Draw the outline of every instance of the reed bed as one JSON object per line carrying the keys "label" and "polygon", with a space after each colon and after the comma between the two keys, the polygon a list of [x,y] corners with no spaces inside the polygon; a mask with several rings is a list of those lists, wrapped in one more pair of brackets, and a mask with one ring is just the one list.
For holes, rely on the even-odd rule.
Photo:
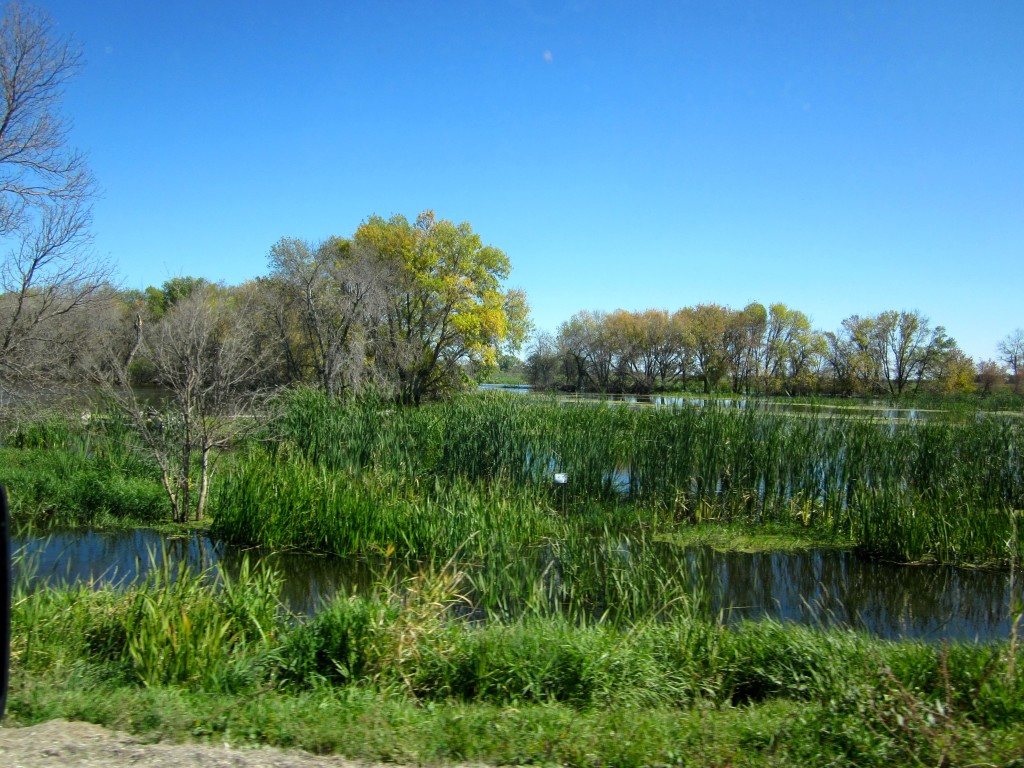
{"label": "reed bed", "polygon": [[355,474],[318,467],[301,458],[283,461],[259,452],[242,459],[216,489],[214,532],[231,541],[257,543],[276,549],[309,549],[342,554],[371,554],[397,549],[410,558],[448,557],[459,550],[474,557],[507,553],[511,545],[563,536],[566,526],[557,516],[538,506],[532,495],[503,493],[493,486],[461,479],[448,480]]}
{"label": "reed bed", "polygon": [[[855,540],[868,554],[898,560],[985,564],[1004,563],[1017,552],[1015,516],[1024,506],[1024,427],[1019,419],[988,416],[964,419],[897,422],[836,413],[789,415],[752,407],[737,409],[712,405],[640,409],[598,403],[566,406],[555,401],[496,395],[468,396],[418,409],[401,409],[373,399],[335,401],[306,390],[283,402],[279,416],[271,425],[270,449],[253,451],[220,485],[215,501],[218,531],[234,540],[350,552],[394,546],[418,558],[430,553],[446,558],[474,534],[481,552],[492,546],[504,552],[508,541],[530,546],[606,523],[609,508],[641,528],[662,528],[710,521],[753,523],[797,522]],[[556,473],[569,477],[565,485],[555,484]],[[623,516],[624,506],[641,512]]]}
{"label": "reed bed", "polygon": [[167,518],[168,502],[160,482],[158,469],[139,447],[130,426],[115,416],[101,416],[83,421],[80,417],[54,415],[45,419],[18,424],[0,435],[0,483],[8,487],[13,521],[20,528],[40,528],[111,523],[155,523]]}

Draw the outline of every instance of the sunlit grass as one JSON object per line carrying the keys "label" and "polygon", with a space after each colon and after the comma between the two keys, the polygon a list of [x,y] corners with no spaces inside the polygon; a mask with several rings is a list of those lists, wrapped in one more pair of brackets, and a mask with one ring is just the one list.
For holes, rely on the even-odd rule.
{"label": "sunlit grass", "polygon": [[[496,395],[469,397],[417,409],[397,409],[372,400],[334,401],[307,390],[284,403],[268,449],[255,449],[224,481],[215,500],[219,530],[234,539],[280,546],[305,546],[343,553],[393,546],[417,558],[427,552],[446,557],[473,534],[481,552],[513,542],[523,546],[605,525],[608,514],[591,511],[630,506],[628,533],[639,529],[670,533],[690,524],[800,525],[820,536],[854,542],[869,553],[892,559],[984,564],[1005,563],[1012,552],[1012,511],[1024,507],[1021,421],[990,416],[963,421],[892,421],[849,416],[791,416],[750,407],[739,409],[712,405],[638,410],[600,403],[565,406],[557,402]],[[557,472],[569,478],[563,486],[553,482]]]}
{"label": "sunlit grass", "polygon": [[952,645],[882,641],[849,630],[822,630],[764,621],[728,626],[686,611],[619,621],[545,610],[485,622],[459,617],[467,575],[452,562],[356,593],[337,595],[310,619],[285,614],[276,601],[277,575],[255,567],[230,580],[220,571],[159,570],[148,582],[128,588],[16,588],[13,613],[12,686],[8,718],[19,725],[57,716],[84,719],[150,735],[303,747],[378,760],[429,754],[436,759],[542,762],[555,759],[581,765],[685,763],[695,755],[712,764],[734,764],[743,753],[752,764],[805,764],[808,760],[857,765],[1006,763],[1024,745],[1024,679],[1007,643]]}

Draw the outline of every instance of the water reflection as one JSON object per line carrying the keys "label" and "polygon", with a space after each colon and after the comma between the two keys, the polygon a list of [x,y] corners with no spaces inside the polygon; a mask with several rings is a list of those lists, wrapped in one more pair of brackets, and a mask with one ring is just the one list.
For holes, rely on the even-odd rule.
{"label": "water reflection", "polygon": [[[924,421],[930,419],[960,419],[961,415],[943,409],[901,408],[882,401],[830,402],[821,399],[807,402],[788,402],[784,399],[740,396],[726,397],[710,397],[697,394],[645,394],[584,393],[562,393],[557,396],[561,402],[616,402],[638,407],[700,407],[713,406],[728,409],[740,410],[751,408],[779,413],[825,416],[850,416],[894,421]],[[480,384],[477,390],[549,397],[548,393],[537,390],[528,385],[496,384]],[[1020,413],[1010,412],[991,413],[979,410],[974,417],[979,419],[995,416],[1004,417],[1008,416],[1019,417]]]}
{"label": "water reflection", "polygon": [[1008,615],[1009,577],[1006,573],[937,566],[902,566],[861,559],[851,552],[828,550],[781,554],[701,553],[693,556],[708,559],[701,570],[712,575],[716,609],[727,611],[731,619],[769,617],[806,624],[853,626],[886,637],[912,637],[930,640],[969,640],[1007,637],[1011,623]]}
{"label": "water reflection", "polygon": [[[791,553],[724,553],[705,548],[683,549],[664,544],[640,546],[625,539],[611,546],[595,547],[591,555],[571,564],[573,568],[619,568],[636,558],[657,558],[670,572],[698,574],[707,589],[707,609],[729,622],[769,617],[782,621],[825,626],[853,626],[887,638],[917,638],[929,640],[991,640],[1009,636],[1009,574],[938,566],[910,567],[865,560],[848,551],[819,550]],[[15,571],[35,583],[86,582],[121,585],[137,580],[166,556],[172,566],[183,561],[200,570],[221,562],[229,573],[236,573],[244,555],[260,558],[260,551],[224,546],[203,535],[167,536],[147,529],[113,533],[73,532],[53,534],[45,538],[16,539],[15,546],[21,553]],[[335,593],[368,590],[385,575],[385,562],[294,553],[274,553],[263,558],[283,575],[282,602],[295,612],[310,614]],[[568,561],[560,561],[558,547],[546,547],[535,566],[546,571],[546,578],[561,578]]]}

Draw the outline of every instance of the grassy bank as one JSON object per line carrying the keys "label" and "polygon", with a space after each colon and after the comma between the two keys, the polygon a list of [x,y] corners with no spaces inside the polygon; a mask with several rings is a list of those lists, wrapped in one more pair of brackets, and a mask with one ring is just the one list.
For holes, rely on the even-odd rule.
{"label": "grassy bank", "polygon": [[365,593],[338,597],[310,621],[283,615],[276,600],[277,576],[247,568],[232,581],[222,573],[158,572],[145,584],[129,590],[47,589],[16,593],[10,718],[21,725],[56,716],[78,718],[154,736],[293,746],[374,760],[611,765],[846,765],[1007,763],[1024,749],[1024,658],[1007,644],[942,646],[877,641],[851,632],[821,631],[766,622],[725,627],[684,610],[658,620],[652,615],[627,622],[584,622],[557,611],[535,611],[515,621],[470,622],[457,618],[462,580],[455,569],[427,570],[401,583],[385,581]]}

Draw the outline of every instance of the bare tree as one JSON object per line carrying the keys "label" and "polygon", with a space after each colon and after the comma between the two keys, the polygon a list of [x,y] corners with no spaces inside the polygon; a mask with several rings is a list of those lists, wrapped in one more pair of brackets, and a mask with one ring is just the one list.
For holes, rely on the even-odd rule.
{"label": "bare tree", "polygon": [[741,310],[728,310],[723,335],[723,350],[734,393],[744,392],[749,395],[751,382],[758,374],[768,317],[766,308],[758,302],[752,302]]}
{"label": "bare tree", "polygon": [[997,347],[999,358],[1010,370],[1011,379],[1016,392],[1024,391],[1024,329],[1018,328],[1003,339]]}
{"label": "bare tree", "polygon": [[555,386],[559,365],[558,345],[554,337],[548,332],[540,332],[535,336],[533,345],[529,352],[525,365],[528,380],[532,386],[544,390],[549,389]]}
{"label": "bare tree", "polygon": [[67,123],[58,112],[64,84],[80,66],[79,54],[69,42],[56,38],[45,16],[11,3],[0,20],[0,87],[3,93],[0,108],[0,385],[30,381],[38,372],[39,348],[64,343],[57,326],[95,298],[109,270],[89,253],[90,200],[95,189],[83,156],[67,145]]}
{"label": "bare tree", "polygon": [[[172,306],[152,328],[144,328],[141,312],[128,319],[108,340],[109,357],[92,371],[115,405],[133,422],[142,440],[159,466],[175,521],[184,522],[190,518],[201,519],[205,511],[210,477],[221,449],[253,425],[252,416],[264,393],[256,388],[268,352],[258,344],[244,295],[231,294],[214,286],[203,285]],[[132,387],[129,370],[136,355],[146,355],[153,369],[154,384],[169,391],[169,398],[162,409],[143,402]]]}
{"label": "bare tree", "polygon": [[864,317],[854,315],[845,319],[838,333],[827,333],[828,347],[826,356],[833,369],[837,387],[855,382],[864,391],[902,395],[912,383],[915,392],[922,382],[932,377],[944,361],[944,356],[956,346],[942,326],[931,327],[929,319],[917,311],[898,311],[888,310],[873,316]]}
{"label": "bare tree", "polygon": [[[335,394],[348,389],[358,389],[367,382],[380,383],[372,362],[374,333],[383,313],[384,297],[395,281],[390,269],[370,249],[340,238],[332,238],[314,245],[302,240],[286,238],[272,246],[270,257],[271,275],[268,281],[283,301],[275,316],[286,358],[295,371],[300,369],[300,361],[306,361],[326,393]],[[292,327],[299,333],[288,333]]]}
{"label": "bare tree", "polygon": [[605,392],[609,391],[615,360],[615,351],[611,335],[608,331],[607,313],[600,311],[590,311],[584,310],[574,314],[568,321],[562,323],[558,330],[557,342],[562,353],[567,373],[576,377],[575,389],[580,392],[588,385],[597,391]]}
{"label": "bare tree", "polygon": [[1001,364],[993,360],[983,360],[977,364],[977,381],[978,391],[984,396],[995,394],[1005,387],[1007,379],[1006,370]]}
{"label": "bare tree", "polygon": [[915,391],[920,382],[933,373],[940,362],[943,354],[951,350],[956,344],[946,334],[945,329],[941,326],[932,327],[928,318],[917,311],[882,312],[878,317],[879,331],[885,335],[880,347],[888,353],[882,356],[883,368],[891,394],[902,395],[910,381],[915,381]]}

